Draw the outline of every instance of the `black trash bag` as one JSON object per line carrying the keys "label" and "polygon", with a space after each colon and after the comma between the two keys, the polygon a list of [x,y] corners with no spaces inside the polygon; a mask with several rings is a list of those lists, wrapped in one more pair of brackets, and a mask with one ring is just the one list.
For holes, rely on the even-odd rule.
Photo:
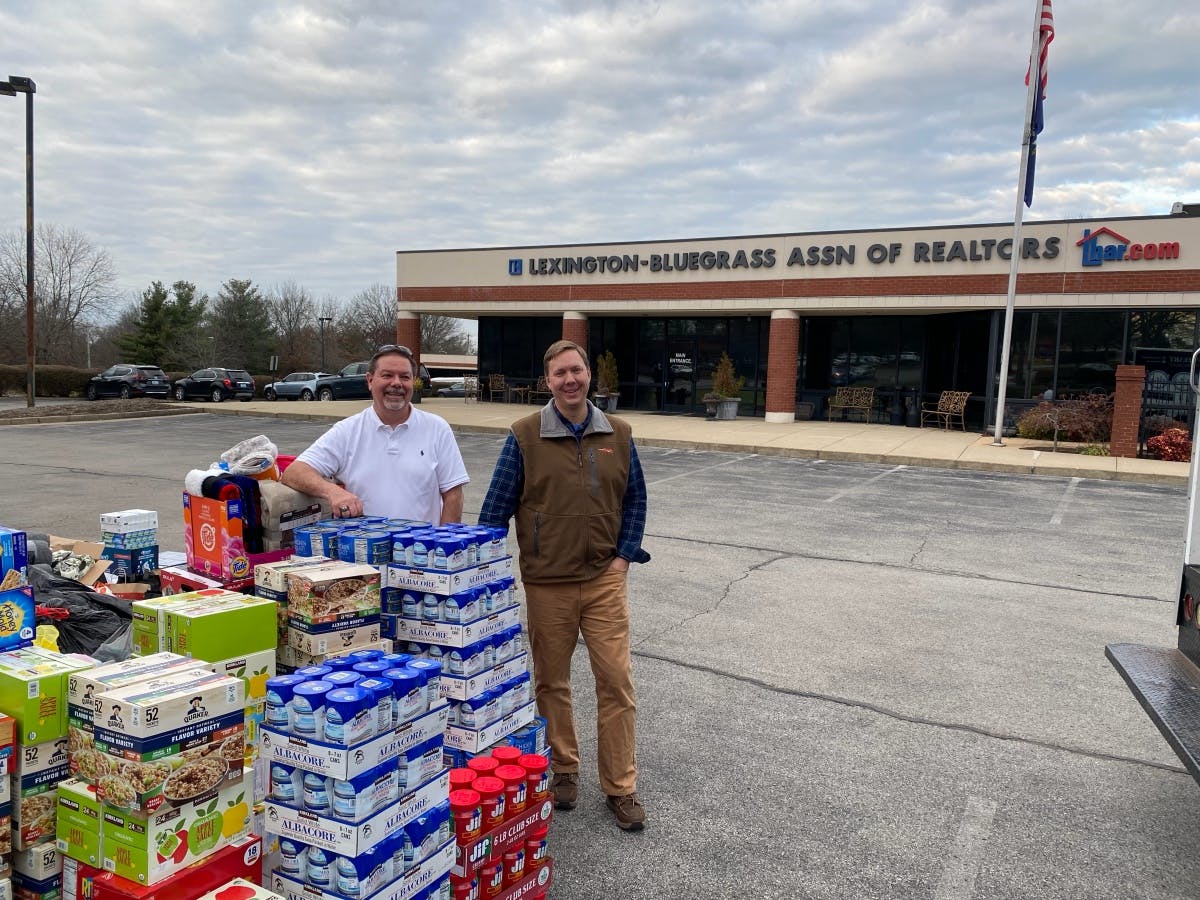
{"label": "black trash bag", "polygon": [[[130,630],[132,618],[129,603],[91,590],[79,582],[57,576],[47,565],[29,565],[29,579],[34,588],[35,604],[64,610],[69,614],[64,617],[39,616],[35,619],[38,625],[47,624],[55,626],[59,632],[58,647],[62,653],[80,653],[95,657],[103,645],[122,646],[122,634]],[[109,659],[114,659],[110,651],[101,655]]]}

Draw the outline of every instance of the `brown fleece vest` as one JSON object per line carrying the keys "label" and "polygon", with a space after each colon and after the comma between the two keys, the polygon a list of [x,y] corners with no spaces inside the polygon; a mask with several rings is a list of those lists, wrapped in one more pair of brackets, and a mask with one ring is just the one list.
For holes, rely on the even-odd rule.
{"label": "brown fleece vest", "polygon": [[616,554],[621,525],[623,500],[629,478],[631,429],[625,421],[607,417],[612,433],[588,429],[578,441],[554,415],[547,420],[554,436],[542,436],[542,416],[537,414],[521,419],[511,427],[523,456],[524,484],[515,518],[522,578],[529,583],[554,583],[588,581],[602,574]]}

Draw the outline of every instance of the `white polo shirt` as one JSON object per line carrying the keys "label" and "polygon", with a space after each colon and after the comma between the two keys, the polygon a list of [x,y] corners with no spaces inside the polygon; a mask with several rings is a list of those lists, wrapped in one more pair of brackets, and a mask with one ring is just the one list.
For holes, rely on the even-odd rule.
{"label": "white polo shirt", "polygon": [[449,424],[440,417],[411,408],[407,421],[393,429],[382,422],[371,406],[363,411],[335,424],[297,458],[324,476],[336,479],[362,500],[365,515],[422,520],[438,524],[441,517],[441,494],[470,480]]}

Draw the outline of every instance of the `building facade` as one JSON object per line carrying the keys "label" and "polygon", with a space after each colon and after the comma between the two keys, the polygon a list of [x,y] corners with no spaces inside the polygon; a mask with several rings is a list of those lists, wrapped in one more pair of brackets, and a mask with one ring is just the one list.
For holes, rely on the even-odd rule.
{"label": "building facade", "polygon": [[[682,413],[701,411],[716,362],[727,351],[745,381],[740,412],[779,421],[821,415],[826,398],[840,385],[874,386],[885,413],[954,389],[971,391],[968,421],[982,426],[994,420],[1012,246],[1011,223],[601,244],[397,252],[398,336],[416,343],[421,312],[478,319],[479,374],[503,373],[510,384],[532,384],[541,373],[544,347],[563,336],[579,341],[595,356],[610,349],[617,359],[623,408]],[[1010,416],[1052,391],[1055,396],[1113,390],[1116,365],[1144,361],[1158,376],[1177,377],[1180,361],[1200,343],[1200,216],[1167,216],[1027,223],[1022,231],[1006,393]]]}

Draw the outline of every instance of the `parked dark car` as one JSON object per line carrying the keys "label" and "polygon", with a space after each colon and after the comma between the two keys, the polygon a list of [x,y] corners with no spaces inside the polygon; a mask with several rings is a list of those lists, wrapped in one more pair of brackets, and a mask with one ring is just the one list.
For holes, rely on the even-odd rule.
{"label": "parked dark car", "polygon": [[90,378],[86,388],[87,400],[95,400],[101,397],[118,397],[127,398],[145,396],[167,398],[170,393],[170,382],[162,369],[157,366],[119,364],[110,367],[101,373]]}
{"label": "parked dark car", "polygon": [[465,381],[459,380],[447,386],[440,387],[436,391],[437,397],[450,398],[461,398],[465,396]]}
{"label": "parked dark car", "polygon": [[369,399],[370,395],[366,381],[366,373],[370,362],[356,362],[344,366],[337,375],[319,379],[316,383],[316,397],[323,401],[347,399]]}
{"label": "parked dark car", "polygon": [[[318,399],[323,401],[349,399],[370,399],[370,393],[367,384],[366,377],[369,361],[348,364],[339,371],[338,375],[319,379],[316,383],[316,394]],[[420,368],[420,373],[424,380],[424,385],[429,386],[430,376],[427,368],[423,364]]]}
{"label": "parked dark car", "polygon": [[264,389],[264,397],[269,401],[280,399],[312,401],[316,398],[316,385],[319,380],[333,377],[330,373],[318,372],[294,372],[289,374],[282,380],[268,384]]}
{"label": "parked dark car", "polygon": [[253,398],[255,384],[251,376],[244,370],[213,367],[199,370],[188,376],[175,382],[173,392],[175,399],[179,401],[196,398],[206,398],[216,402],[234,398],[247,402]]}

